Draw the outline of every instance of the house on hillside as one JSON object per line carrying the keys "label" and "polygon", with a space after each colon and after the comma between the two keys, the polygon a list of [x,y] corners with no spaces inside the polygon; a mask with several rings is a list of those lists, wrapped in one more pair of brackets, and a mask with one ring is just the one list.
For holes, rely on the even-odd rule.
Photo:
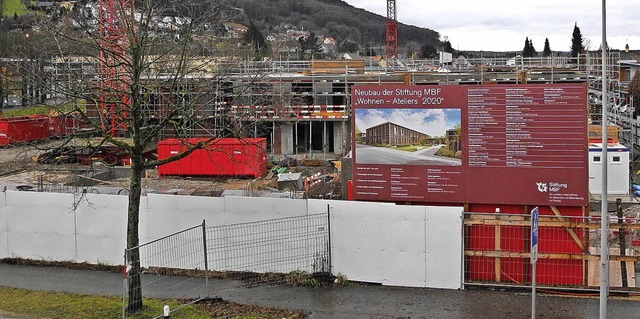
{"label": "house on hillside", "polygon": [[337,51],[337,41],[332,37],[325,37],[322,41],[321,45],[321,49],[324,54],[331,54]]}
{"label": "house on hillside", "polygon": [[459,55],[452,63],[453,70],[454,69],[460,69],[464,70],[468,69],[472,66],[473,66],[471,62],[463,55]]}
{"label": "house on hillside", "polygon": [[346,52],[348,53],[343,53],[342,58],[346,59],[347,60],[361,60],[364,58],[359,54],[355,52]]}
{"label": "house on hillside", "polygon": [[382,56],[370,56],[372,57],[368,57],[368,60],[367,65],[374,67],[377,67],[384,68],[388,66],[387,60]]}

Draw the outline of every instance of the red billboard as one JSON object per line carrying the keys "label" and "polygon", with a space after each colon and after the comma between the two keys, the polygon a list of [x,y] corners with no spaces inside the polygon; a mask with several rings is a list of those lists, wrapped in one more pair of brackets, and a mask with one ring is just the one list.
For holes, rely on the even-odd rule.
{"label": "red billboard", "polygon": [[470,203],[575,206],[586,206],[588,202],[587,111],[587,84],[532,84],[528,85],[472,85],[466,86],[398,85],[356,86],[352,87],[353,169],[353,198],[359,200],[435,203]]}

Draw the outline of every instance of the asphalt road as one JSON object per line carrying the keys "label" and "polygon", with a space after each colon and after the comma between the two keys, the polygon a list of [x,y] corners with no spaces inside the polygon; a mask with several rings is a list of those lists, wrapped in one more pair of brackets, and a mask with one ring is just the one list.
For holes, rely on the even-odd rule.
{"label": "asphalt road", "polygon": [[357,145],[356,154],[356,162],[359,164],[380,164],[403,165],[433,165],[456,166],[461,165],[461,160],[457,159],[434,155],[439,147],[433,147],[417,152],[409,152],[388,148],[363,145]]}
{"label": "asphalt road", "polygon": [[[213,289],[212,297],[221,297],[225,300],[246,304],[304,310],[309,313],[309,318],[318,319],[334,319],[445,318],[472,318],[477,319],[492,318],[530,318],[531,302],[531,294],[527,291],[499,291],[482,289],[450,290],[415,288],[389,287],[377,285],[362,285],[334,288],[320,288],[269,286],[261,286],[250,288],[231,288],[223,282],[210,281],[210,285]],[[108,272],[42,267],[19,266],[0,264],[0,286],[46,291],[59,291],[93,295],[122,295],[123,282],[121,274]],[[599,318],[599,298],[595,297],[570,297],[539,293],[537,299],[537,318],[559,318],[564,319]],[[640,318],[640,301],[636,300],[611,297],[608,301],[608,318]],[[166,287],[148,288],[144,292],[147,297],[166,297]],[[185,291],[185,298],[198,297],[189,295]],[[168,280],[167,285],[173,284]],[[177,295],[182,292],[174,291]]]}

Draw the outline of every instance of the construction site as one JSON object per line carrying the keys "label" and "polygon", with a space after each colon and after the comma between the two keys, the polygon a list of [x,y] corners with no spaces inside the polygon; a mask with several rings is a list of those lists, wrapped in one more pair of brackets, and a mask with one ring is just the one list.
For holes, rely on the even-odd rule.
{"label": "construction site", "polygon": [[[470,59],[463,56],[423,60],[398,58],[395,1],[389,0],[386,31],[387,51],[384,65],[370,58],[302,61],[247,61],[224,65],[225,77],[192,76],[177,89],[157,84],[147,92],[143,117],[153,124],[164,123],[170,108],[183,102],[190,107],[191,118],[170,118],[183,127],[158,130],[154,145],[144,152],[152,159],[165,159],[211,137],[225,136],[179,160],[146,170],[142,182],[149,218],[148,237],[159,235],[156,226],[171,233],[163,219],[184,215],[246,222],[243,212],[257,219],[326,212],[329,225],[310,230],[328,237],[317,241],[329,260],[312,261],[324,271],[340,269],[353,280],[394,285],[459,289],[475,285],[527,287],[533,283],[531,259],[540,258],[538,283],[550,289],[590,291],[598,288],[599,243],[604,235],[611,239],[611,289],[623,293],[636,293],[640,271],[640,210],[632,193],[626,192],[619,200],[608,198],[610,212],[598,212],[589,182],[589,144],[594,142],[587,125],[606,125],[600,115],[603,105],[618,110],[614,117],[624,125],[610,141],[637,141],[634,102],[626,96],[631,70],[638,70],[616,51],[607,58],[612,89],[608,96],[602,96],[602,55],[596,51],[575,57],[561,56]],[[7,143],[0,151],[4,166],[0,182],[18,210],[39,193],[121,195],[129,193],[130,158],[118,148],[101,148],[85,154],[73,148],[61,153],[59,146],[71,136],[75,145],[93,146],[91,132],[76,119],[51,121],[51,117],[6,120],[23,126],[36,120],[49,128],[39,134],[17,134],[16,124],[6,124]],[[26,103],[34,96],[46,103],[66,98],[49,86],[36,87],[37,83],[17,70],[31,61],[5,61],[8,79],[23,84],[8,97],[17,103]],[[88,58],[67,58],[45,61],[52,82],[62,86],[78,79],[91,79],[102,67]],[[85,101],[87,116],[103,121],[107,107],[98,99]],[[108,117],[112,136],[125,141],[130,137],[117,118]],[[543,244],[533,254],[531,233],[537,214]],[[430,132],[433,114],[446,118],[446,126]],[[611,233],[601,235],[599,223],[605,217],[612,219]],[[107,215],[118,208],[105,199],[97,210]],[[631,167],[639,147],[631,142]],[[51,201],[60,208],[67,199],[61,196]],[[117,264],[121,255],[112,254],[106,259]],[[257,271],[273,271],[256,262]],[[369,264],[381,269],[369,273]],[[295,232],[307,226],[295,227],[286,231]],[[232,271],[248,271],[227,265]],[[437,282],[441,274],[447,283]],[[250,256],[259,260],[263,253]]]}

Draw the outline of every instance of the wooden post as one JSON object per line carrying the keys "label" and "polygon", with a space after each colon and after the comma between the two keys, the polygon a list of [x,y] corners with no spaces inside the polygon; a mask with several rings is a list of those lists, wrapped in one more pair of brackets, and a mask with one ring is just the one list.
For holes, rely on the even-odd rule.
{"label": "wooden post", "polygon": [[[565,228],[565,229],[573,240],[583,253],[588,254],[589,254],[588,249],[586,249],[584,244],[583,242],[577,235],[573,229],[566,227]],[[560,221],[564,221],[568,220],[564,217],[556,206],[550,206],[550,209],[551,207],[553,213],[558,217]]]}
{"label": "wooden post", "polygon": [[[495,251],[501,251],[501,228],[499,223],[494,226],[494,247]],[[501,260],[500,256],[496,256],[494,259],[495,264],[494,267],[495,276],[495,280],[497,283],[501,282]],[[500,218],[499,214],[495,216],[496,219],[500,219]],[[496,210],[496,213],[499,213],[499,210]]]}
{"label": "wooden post", "polygon": [[[497,251],[501,251],[501,238],[500,240],[501,234],[501,230],[499,225],[495,225],[497,226],[494,226],[494,233],[495,239],[494,237],[495,249]],[[495,279],[497,283],[501,282],[501,260],[499,256],[495,257],[495,268],[494,266],[495,274]]]}
{"label": "wooden post", "polygon": [[[618,219],[618,223],[620,227],[618,231],[618,236],[620,251],[620,255],[625,257],[626,253],[626,243],[624,223],[621,198],[616,198],[616,210]],[[621,272],[622,288],[628,288],[627,276],[626,263],[623,259],[620,263]]]}

